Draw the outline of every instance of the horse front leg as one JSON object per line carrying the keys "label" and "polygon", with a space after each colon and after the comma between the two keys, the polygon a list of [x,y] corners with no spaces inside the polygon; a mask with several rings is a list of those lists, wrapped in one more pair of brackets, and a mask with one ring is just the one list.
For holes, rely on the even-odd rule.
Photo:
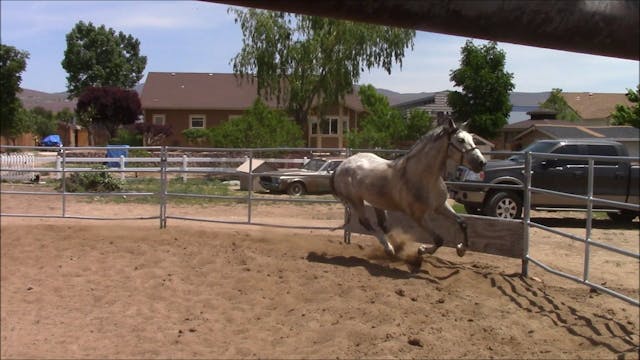
{"label": "horse front leg", "polygon": [[460,257],[464,256],[469,245],[466,221],[459,215],[455,212],[449,204],[445,202],[443,205],[435,209],[435,213],[450,221],[453,225],[457,224],[460,228],[463,234],[463,242],[456,244],[456,252]]}
{"label": "horse front leg", "polygon": [[433,226],[432,221],[423,215],[419,221],[416,221],[425,232],[432,238],[434,242],[433,246],[429,247],[425,244],[420,245],[418,249],[418,255],[421,256],[425,254],[434,254],[444,243],[443,237],[433,230]]}

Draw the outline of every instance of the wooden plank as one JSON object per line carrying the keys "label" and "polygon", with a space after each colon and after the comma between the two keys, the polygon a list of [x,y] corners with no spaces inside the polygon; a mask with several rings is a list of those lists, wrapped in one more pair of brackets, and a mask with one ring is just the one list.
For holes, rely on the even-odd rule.
{"label": "wooden plank", "polygon": [[[469,250],[484,253],[514,258],[522,258],[523,252],[523,246],[524,224],[519,220],[508,220],[488,217],[461,215],[467,223],[468,228]],[[433,244],[432,238],[410,218],[403,213],[389,211],[388,216],[388,223],[392,235],[398,231],[413,238],[416,242]],[[434,229],[445,239],[443,246],[454,248],[463,238],[462,232],[458,226],[452,227],[443,224],[442,226],[436,225]],[[369,234],[359,223],[354,213],[346,230],[354,233]],[[373,208],[367,205],[367,214],[372,224],[377,228],[376,220]]]}

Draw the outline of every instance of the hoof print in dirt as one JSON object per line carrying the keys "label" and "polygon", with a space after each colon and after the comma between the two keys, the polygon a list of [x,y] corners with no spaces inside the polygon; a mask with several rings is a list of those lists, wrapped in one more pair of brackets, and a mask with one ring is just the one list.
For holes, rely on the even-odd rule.
{"label": "hoof print in dirt", "polygon": [[408,343],[410,345],[418,347],[423,347],[423,344],[421,340],[417,338],[413,337],[411,338],[409,338]]}

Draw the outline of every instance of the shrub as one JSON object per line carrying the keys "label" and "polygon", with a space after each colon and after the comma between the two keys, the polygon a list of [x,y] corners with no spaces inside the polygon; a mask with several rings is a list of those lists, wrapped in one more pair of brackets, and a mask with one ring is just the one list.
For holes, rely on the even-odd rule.
{"label": "shrub", "polygon": [[[122,182],[111,175],[111,173],[104,171],[99,172],[77,172],[71,173],[71,175],[65,178],[65,192],[107,192],[122,191]],[[92,168],[96,170],[107,169],[104,165]],[[62,182],[57,188],[58,191],[62,191]]]}
{"label": "shrub", "polygon": [[254,103],[241,117],[228,121],[217,127],[211,129],[210,142],[214,147],[229,148],[257,148],[280,147],[296,147],[300,146],[304,143],[302,130],[298,125],[283,112],[279,110],[272,110],[258,98]]}

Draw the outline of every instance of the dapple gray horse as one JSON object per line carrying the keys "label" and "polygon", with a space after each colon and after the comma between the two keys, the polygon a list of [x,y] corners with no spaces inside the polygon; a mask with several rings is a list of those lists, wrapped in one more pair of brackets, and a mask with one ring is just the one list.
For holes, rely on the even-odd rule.
{"label": "dapple gray horse", "polygon": [[[460,226],[465,239],[455,247],[458,255],[463,256],[468,246],[466,223],[447,203],[448,192],[442,176],[448,161],[464,165],[479,173],[484,168],[486,161],[482,154],[475,145],[471,135],[467,132],[457,127],[451,119],[443,125],[438,127],[424,135],[406,154],[394,160],[383,159],[371,153],[359,153],[348,158],[332,173],[331,184],[334,195],[344,203],[347,211],[345,227],[350,221],[351,212],[355,211],[361,225],[375,236],[384,247],[387,254],[391,256],[396,252],[386,237],[390,230],[386,223],[386,210],[397,211],[408,215],[434,239],[434,246],[420,245],[417,255],[433,254],[444,242],[442,237],[435,230],[440,226]],[[371,205],[375,210],[379,231],[374,230],[365,212],[365,202]],[[438,217],[444,221],[434,225],[433,217]]]}

